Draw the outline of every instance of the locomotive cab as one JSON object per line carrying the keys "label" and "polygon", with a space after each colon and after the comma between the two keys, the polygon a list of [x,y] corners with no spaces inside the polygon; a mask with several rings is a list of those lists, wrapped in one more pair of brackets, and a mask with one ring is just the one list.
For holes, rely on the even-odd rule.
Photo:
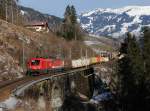
{"label": "locomotive cab", "polygon": [[32,58],[32,60],[31,58],[27,64],[27,67],[28,69],[26,73],[26,75],[34,75],[32,74],[36,75],[39,74],[39,73],[38,69],[39,71],[41,67],[40,62],[41,64],[41,60],[36,58]]}
{"label": "locomotive cab", "polygon": [[28,70],[27,75],[36,75],[48,73],[49,69],[50,71],[52,67],[52,62],[53,64],[52,59],[38,58],[31,58],[33,59],[29,60],[28,66]]}
{"label": "locomotive cab", "polygon": [[39,69],[41,68],[40,65],[41,61],[39,60],[31,60],[30,64],[30,68],[32,69],[36,69],[34,70]]}
{"label": "locomotive cab", "polygon": [[64,66],[64,61],[63,61],[60,59],[43,58],[33,58],[31,59],[30,59],[27,65],[28,65],[27,75],[34,75],[47,74],[53,72],[51,73],[56,72],[61,72],[63,70]]}
{"label": "locomotive cab", "polygon": [[31,61],[31,65],[32,65],[36,66],[40,64],[40,60],[33,60]]}

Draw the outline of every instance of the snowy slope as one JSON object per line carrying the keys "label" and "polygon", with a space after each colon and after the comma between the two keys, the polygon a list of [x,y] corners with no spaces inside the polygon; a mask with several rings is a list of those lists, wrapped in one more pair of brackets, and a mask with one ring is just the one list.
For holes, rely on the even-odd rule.
{"label": "snowy slope", "polygon": [[91,34],[98,35],[109,36],[113,35],[113,37],[117,37],[122,35],[128,31],[132,32],[136,34],[139,34],[140,31],[143,26],[150,26],[150,6],[128,6],[126,7],[115,9],[108,8],[106,9],[99,8],[88,12],[83,13],[79,16],[79,20],[83,28],[89,32]]}

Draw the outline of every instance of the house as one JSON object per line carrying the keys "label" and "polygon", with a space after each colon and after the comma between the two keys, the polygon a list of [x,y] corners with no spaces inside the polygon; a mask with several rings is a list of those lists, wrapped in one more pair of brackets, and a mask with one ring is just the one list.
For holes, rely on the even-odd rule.
{"label": "house", "polygon": [[39,21],[41,22],[33,21],[35,22],[31,22],[24,26],[26,27],[26,28],[34,30],[38,32],[47,32],[47,34],[50,30],[47,22],[43,22]]}

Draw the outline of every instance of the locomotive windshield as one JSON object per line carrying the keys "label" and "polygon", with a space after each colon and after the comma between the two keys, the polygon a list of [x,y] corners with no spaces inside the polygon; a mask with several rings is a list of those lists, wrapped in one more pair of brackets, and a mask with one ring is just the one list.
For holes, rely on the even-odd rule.
{"label": "locomotive windshield", "polygon": [[41,60],[32,60],[31,63],[31,65],[39,65],[40,61]]}

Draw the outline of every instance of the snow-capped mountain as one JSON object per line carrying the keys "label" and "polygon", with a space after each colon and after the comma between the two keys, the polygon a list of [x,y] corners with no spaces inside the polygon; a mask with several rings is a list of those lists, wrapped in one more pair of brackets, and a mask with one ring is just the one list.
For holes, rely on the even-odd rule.
{"label": "snow-capped mountain", "polygon": [[109,36],[118,37],[126,33],[127,31],[132,32],[135,34],[139,34],[140,31],[142,27],[146,26],[150,26],[150,6],[128,6],[126,7],[115,9],[108,8],[104,9],[100,8],[84,13],[82,13],[79,17],[79,21],[81,24],[82,28],[89,32],[89,34],[98,35]]}

